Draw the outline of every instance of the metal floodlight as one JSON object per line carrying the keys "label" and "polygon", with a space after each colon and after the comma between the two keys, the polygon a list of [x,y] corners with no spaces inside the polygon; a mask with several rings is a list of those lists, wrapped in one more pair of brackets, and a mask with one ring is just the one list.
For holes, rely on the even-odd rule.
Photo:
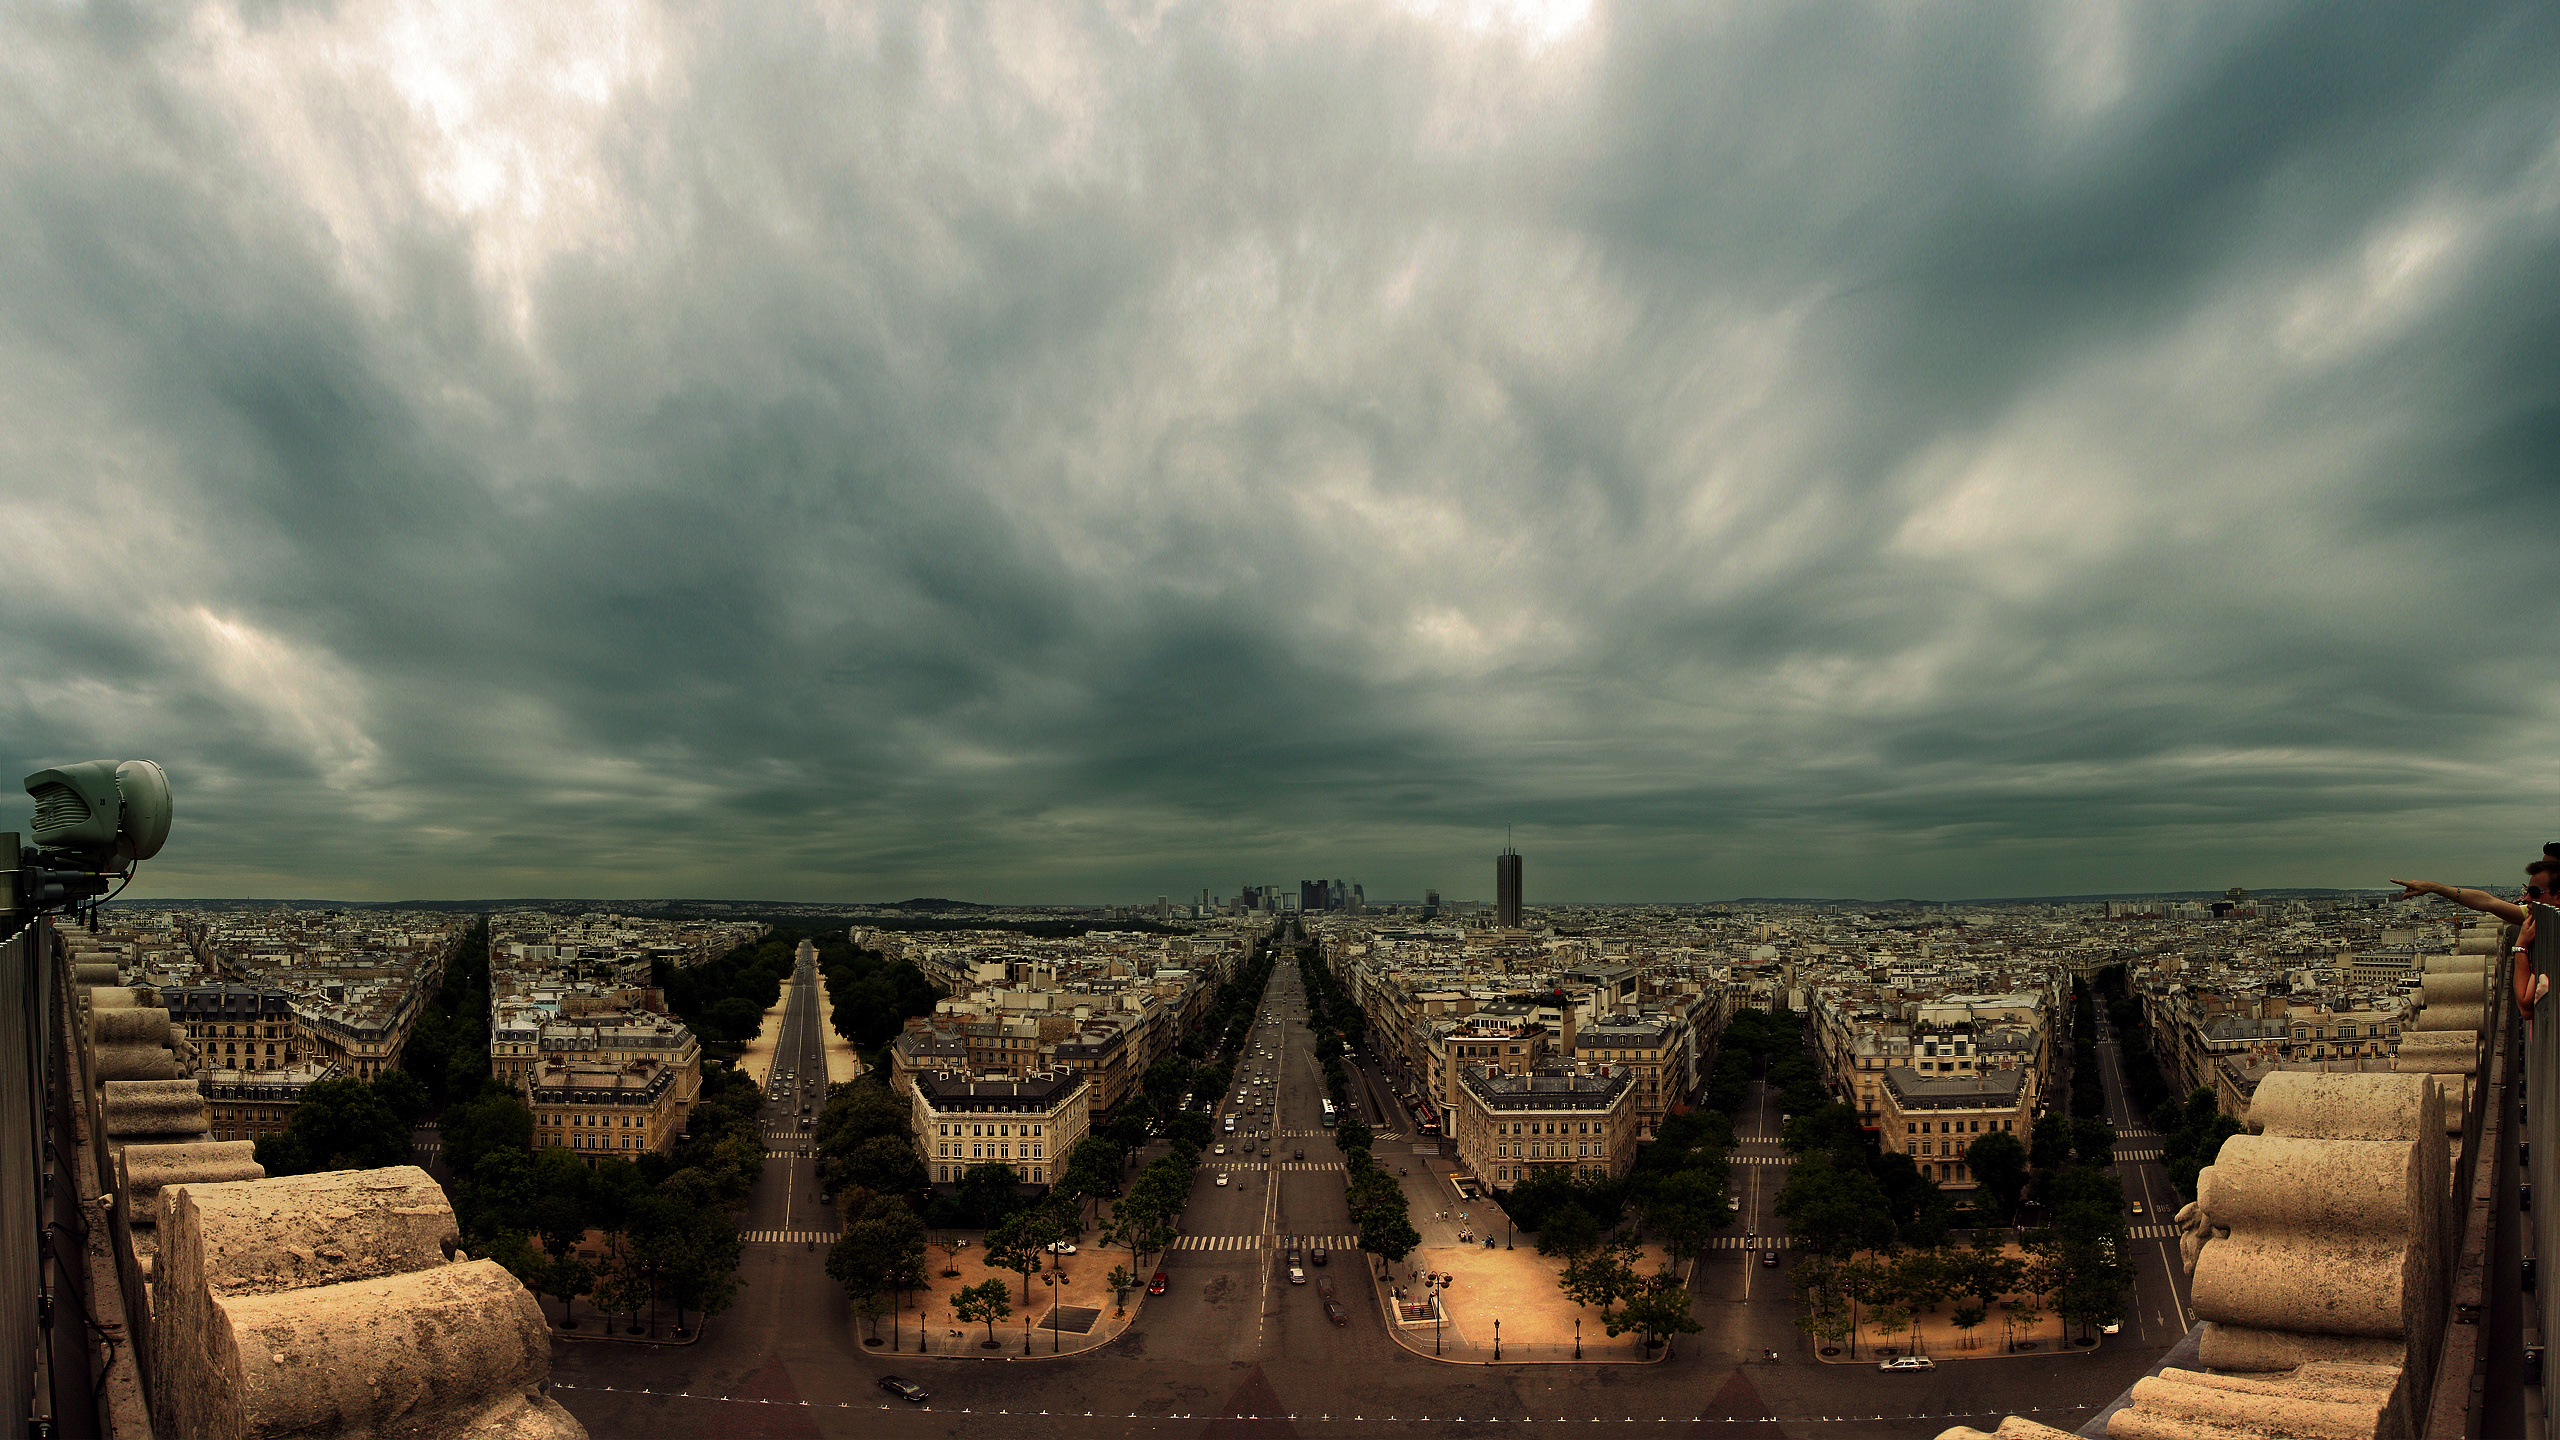
{"label": "metal floodlight", "polygon": [[25,778],[25,788],[37,803],[31,833],[38,847],[80,852],[93,869],[121,869],[156,855],[166,842],[173,815],[173,796],[164,770],[156,762],[95,760],[46,769]]}
{"label": "metal floodlight", "polygon": [[31,831],[37,844],[49,848],[101,849],[113,843],[121,826],[122,804],[115,773],[117,762],[100,760],[42,770],[26,778],[25,788],[37,803]]}

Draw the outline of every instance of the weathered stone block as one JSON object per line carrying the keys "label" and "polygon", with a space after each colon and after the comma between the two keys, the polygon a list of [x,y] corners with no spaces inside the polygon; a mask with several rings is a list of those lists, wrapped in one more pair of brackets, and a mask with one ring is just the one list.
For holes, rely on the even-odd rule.
{"label": "weathered stone block", "polygon": [[191,1082],[169,1078],[109,1080],[102,1087],[103,1130],[110,1137],[201,1133],[209,1118],[200,1090]]}
{"label": "weathered stone block", "polygon": [[255,1159],[253,1141],[204,1141],[172,1144],[128,1144],[117,1152],[116,1167],[129,1221],[135,1224],[156,1224],[159,1215],[158,1198],[164,1186],[190,1182],[211,1183],[265,1178],[263,1168]]}

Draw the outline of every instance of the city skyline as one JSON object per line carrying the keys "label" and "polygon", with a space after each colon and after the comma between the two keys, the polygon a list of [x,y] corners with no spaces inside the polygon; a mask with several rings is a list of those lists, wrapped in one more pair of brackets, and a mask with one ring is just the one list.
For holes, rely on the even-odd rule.
{"label": "city skyline", "polygon": [[20,537],[0,642],[11,774],[98,755],[162,761],[176,789],[175,831],[129,896],[729,895],[1076,903],[1343,874],[1377,895],[1472,894],[1514,824],[1531,906],[1672,896],[1978,896],[2380,886],[2389,875],[2511,877],[2544,839],[2560,693],[2532,677],[2551,543],[2549,420],[2560,337],[2559,19],[2547,10],[1695,10],[1519,2],[985,13],[761,5],[697,12],[357,2],[136,23],[41,6],[0,19],[20,69],[0,179],[3,502]]}

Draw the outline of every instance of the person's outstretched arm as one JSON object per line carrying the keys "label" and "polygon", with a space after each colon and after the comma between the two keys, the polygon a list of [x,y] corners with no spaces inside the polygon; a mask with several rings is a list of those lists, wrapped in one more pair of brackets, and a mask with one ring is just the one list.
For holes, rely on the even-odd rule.
{"label": "person's outstretched arm", "polygon": [[2404,886],[2402,898],[2414,898],[2424,895],[2438,895],[2464,907],[2494,915],[2508,922],[2521,925],[2527,917],[2523,907],[2482,890],[2453,887],[2431,881],[2405,881],[2394,879],[2389,882]]}

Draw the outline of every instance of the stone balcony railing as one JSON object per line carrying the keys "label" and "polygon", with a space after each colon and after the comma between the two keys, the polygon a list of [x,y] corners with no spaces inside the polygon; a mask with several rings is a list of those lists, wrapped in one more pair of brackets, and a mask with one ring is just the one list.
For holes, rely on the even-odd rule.
{"label": "stone balcony railing", "polygon": [[[2481,925],[2465,932],[2453,955],[2429,958],[2419,1010],[2390,1075],[2277,1072],[2260,1083],[2244,1133],[2227,1141],[2178,1218],[2198,1326],[2183,1343],[2078,1433],[2124,1440],[2233,1440],[2264,1435],[2349,1440],[2541,1434],[2538,1371],[2543,1302],[2517,1282],[2537,1244],[2560,1243],[2560,1220],[2536,1220],[2517,1181],[2526,1112],[2516,1080],[2519,1063],[2560,1085],[2560,1014],[2546,1014],[2529,1041],[2505,981],[2512,933]],[[2068,1433],[2013,1415],[1994,1432],[2002,1440],[2043,1440]],[[1957,1426],[1939,1440],[1982,1440],[1982,1432]],[[2551,1167],[2555,1136],[2532,1163]]]}

